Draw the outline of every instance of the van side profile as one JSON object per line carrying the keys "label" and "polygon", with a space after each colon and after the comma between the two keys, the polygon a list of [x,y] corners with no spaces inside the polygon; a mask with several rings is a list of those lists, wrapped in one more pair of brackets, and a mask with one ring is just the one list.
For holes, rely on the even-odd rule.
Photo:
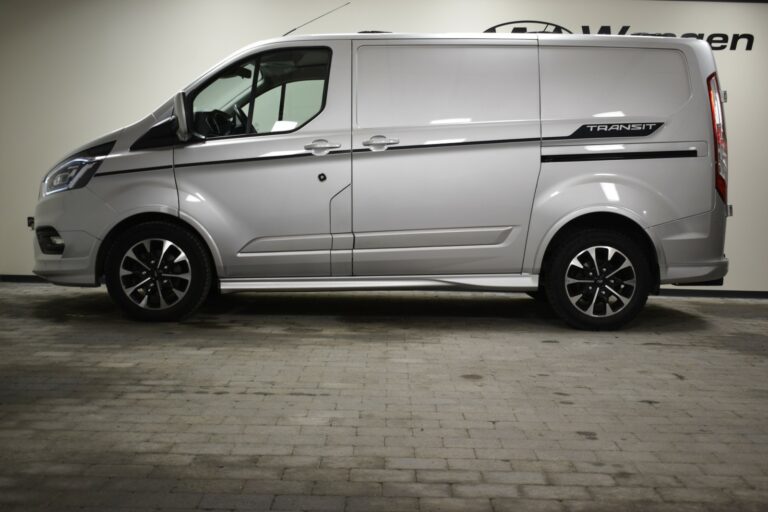
{"label": "van side profile", "polygon": [[233,54],[141,121],[87,144],[55,166],[44,178],[35,215],[35,274],[60,285],[106,286],[112,298],[134,319],[171,320],[188,317],[212,291],[418,289],[524,291],[549,302],[560,317],[575,328],[616,329],[634,318],[661,284],[721,284],[729,265],[723,251],[727,215],[727,146],[721,93],[712,52],[705,42],[687,39],[539,34],[409,35],[382,33],[283,37],[258,43]]}

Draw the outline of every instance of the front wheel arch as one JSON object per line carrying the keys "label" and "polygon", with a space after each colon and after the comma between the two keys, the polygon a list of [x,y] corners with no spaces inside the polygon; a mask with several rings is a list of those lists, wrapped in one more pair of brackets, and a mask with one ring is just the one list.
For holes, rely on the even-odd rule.
{"label": "front wheel arch", "polygon": [[106,258],[111,248],[120,235],[129,229],[139,224],[154,221],[161,221],[174,224],[188,231],[200,239],[201,242],[208,252],[209,261],[214,262],[211,267],[214,279],[214,284],[218,282],[216,259],[210,246],[205,239],[198,231],[195,227],[176,216],[157,212],[148,212],[138,214],[125,218],[112,227],[100,244],[97,254],[95,268],[95,282],[98,284],[103,284],[105,277]]}

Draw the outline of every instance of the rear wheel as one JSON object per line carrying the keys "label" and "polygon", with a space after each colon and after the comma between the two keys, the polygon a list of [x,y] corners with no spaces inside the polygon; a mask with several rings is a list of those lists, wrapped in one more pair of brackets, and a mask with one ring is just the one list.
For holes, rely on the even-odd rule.
{"label": "rear wheel", "polygon": [[110,249],[106,262],[106,283],[110,296],[130,316],[137,319],[162,321],[182,319],[196,310],[208,296],[213,280],[210,259],[205,248],[197,237],[182,227],[164,221],[153,221],[134,226],[120,235]]}
{"label": "rear wheel", "polygon": [[570,325],[581,329],[604,330],[619,328],[636,317],[646,302],[651,286],[651,274],[647,255],[638,244],[624,234],[615,231],[594,229],[575,232],[566,237],[555,249],[549,265],[545,286],[549,301],[556,313]]}

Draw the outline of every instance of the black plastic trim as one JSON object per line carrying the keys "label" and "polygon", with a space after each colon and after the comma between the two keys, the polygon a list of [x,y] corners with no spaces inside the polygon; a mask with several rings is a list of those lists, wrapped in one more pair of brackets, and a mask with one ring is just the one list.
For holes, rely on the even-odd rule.
{"label": "black plastic trim", "polygon": [[176,135],[176,131],[178,127],[178,122],[176,116],[170,116],[154,125],[130,146],[130,151],[171,147],[180,143]]}
{"label": "black plastic trim", "polygon": [[542,163],[566,162],[591,161],[616,160],[653,159],[678,158],[684,158],[697,157],[699,153],[695,150],[675,150],[671,151],[656,151],[634,152],[608,153],[570,154],[546,155],[542,155],[541,160]]}
{"label": "black plastic trim", "polygon": [[61,161],[58,165],[74,158],[93,158],[107,156],[112,150],[116,142],[117,141],[111,141],[90,147],[79,152],[73,154]]}
{"label": "black plastic trim", "polygon": [[65,244],[55,244],[50,240],[54,237],[60,237],[60,235],[56,229],[50,226],[42,226],[35,229],[36,236],[40,250],[45,254],[50,255],[59,255],[63,254],[65,248]]}
{"label": "black plastic trim", "polygon": [[721,278],[713,280],[700,282],[682,283],[673,283],[673,285],[678,286],[722,286],[724,283],[724,278]]}

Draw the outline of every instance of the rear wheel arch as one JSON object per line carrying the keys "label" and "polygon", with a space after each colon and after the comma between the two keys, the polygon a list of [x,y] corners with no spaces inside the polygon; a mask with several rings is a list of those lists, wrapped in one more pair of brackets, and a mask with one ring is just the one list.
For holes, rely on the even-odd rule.
{"label": "rear wheel arch", "polygon": [[660,267],[659,256],[656,246],[646,230],[634,220],[622,214],[609,212],[593,212],[578,216],[568,221],[556,231],[546,246],[540,265],[540,283],[544,282],[548,264],[559,245],[573,233],[581,230],[596,229],[603,229],[617,231],[628,235],[638,243],[647,255],[652,278],[651,293],[658,293],[660,280]]}
{"label": "rear wheel arch", "polygon": [[158,212],[146,212],[127,217],[119,222],[111,228],[100,244],[97,254],[95,269],[95,281],[98,285],[103,282],[105,273],[106,260],[111,248],[120,235],[132,227],[146,222],[157,221],[161,221],[177,225],[199,238],[203,246],[207,249],[210,260],[213,264],[211,270],[216,278],[218,274],[218,256],[211,247],[209,242],[195,227],[176,216]]}

